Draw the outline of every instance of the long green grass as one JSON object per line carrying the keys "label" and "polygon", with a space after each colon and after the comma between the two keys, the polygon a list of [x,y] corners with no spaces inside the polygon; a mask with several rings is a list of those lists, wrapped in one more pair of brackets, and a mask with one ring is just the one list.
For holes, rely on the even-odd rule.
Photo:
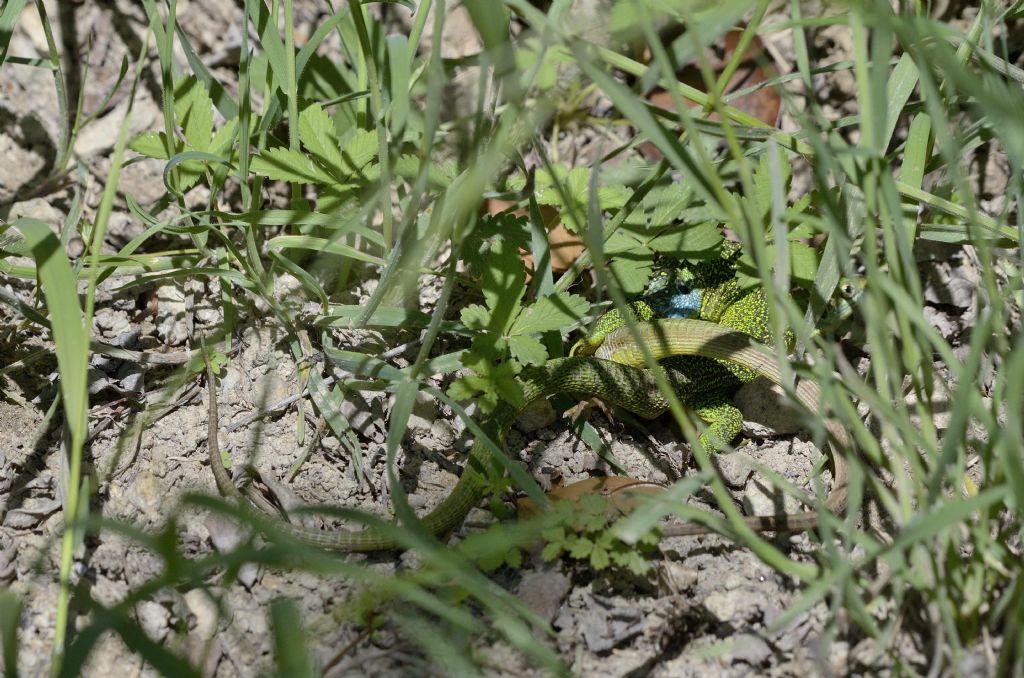
{"label": "long green grass", "polygon": [[[729,231],[745,245],[743,275],[766,288],[778,328],[791,327],[799,349],[794,369],[821,384],[824,407],[852,433],[850,510],[826,523],[813,561],[748,531],[732,535],[800,587],[801,596],[772,626],[779,630],[813,605],[828,603],[825,643],[853,627],[902,673],[956,673],[967,655],[997,637],[990,670],[999,676],[1024,673],[1024,596],[1019,561],[1024,472],[1021,222],[1021,171],[1024,167],[1024,74],[1011,59],[1022,8],[984,1],[965,29],[929,17],[927,4],[854,2],[828,16],[811,16],[793,0],[784,19],[767,1],[622,0],[608,16],[611,39],[600,45],[581,39],[569,0],[542,8],[523,0],[465,0],[484,49],[470,59],[443,59],[439,39],[425,45],[425,28],[440,36],[448,19],[443,2],[333,3],[332,15],[297,49],[291,0],[246,0],[237,98],[207,70],[175,18],[175,1],[142,0],[162,80],[163,129],[130,140],[121,132],[96,218],[57,225],[26,219],[0,226],[0,276],[38,279],[42,293],[37,308],[0,296],[12,311],[49,329],[58,360],[68,480],[52,661],[54,674],[75,675],[108,630],[163,674],[192,675],[200,669],[146,636],[133,614],[134,605],[165,590],[203,587],[219,572],[230,582],[245,562],[356,581],[367,593],[349,621],[399,628],[435,664],[470,675],[480,669],[473,638],[501,639],[546,672],[565,673],[572,660],[553,651],[546,624],[476,565],[480,560],[502,562],[510,542],[528,542],[530,530],[490,531],[453,550],[418,529],[394,467],[418,390],[436,395],[464,415],[453,395],[514,399],[507,383],[517,364],[561,356],[567,335],[601,310],[571,294],[592,265],[601,297],[621,307],[641,286],[656,252],[703,253]],[[402,542],[417,547],[419,567],[394,576],[295,544],[266,524],[269,545],[187,559],[175,545],[176,516],[156,535],[90,514],[90,484],[81,467],[89,407],[86,388],[89,338],[97,285],[114,283],[119,291],[197,279],[220,281],[224,323],[209,333],[230,344],[242,318],[261,307],[288,342],[316,410],[361,467],[361,441],[337,413],[348,388],[378,388],[394,394],[386,443],[391,494]],[[790,30],[796,58],[774,81],[797,129],[779,130],[733,107],[725,86],[741,54],[718,75],[706,61],[705,49],[738,25],[744,40]],[[163,559],[163,574],[131,590],[122,604],[106,608],[73,584],[72,568],[86,533],[120,532]],[[920,252],[937,246],[962,247],[978,265],[977,312],[971,327],[953,341],[937,332],[927,317]],[[584,86],[607,101],[626,138],[574,169],[559,166],[546,135]],[[16,22],[43,5],[9,1],[0,10],[0,67],[51,69],[65,126],[53,175],[68,170],[75,137],[87,120],[66,97],[61,61],[44,12],[50,56],[40,61],[7,52]],[[413,329],[422,339],[417,355],[404,370],[337,346],[331,328]],[[317,673],[305,650],[310,642],[293,603],[281,599],[271,607],[278,672],[291,676]],[[116,190],[129,150],[166,161],[164,198],[143,206]],[[555,280],[540,205],[553,206],[587,243],[587,255]],[[980,150],[1004,156],[1010,172],[997,211],[977,200],[971,159]],[[847,71],[856,82],[856,114],[831,120],[816,93],[816,79]],[[825,26],[843,27],[854,44],[850,61],[820,64],[809,46],[811,33]],[[147,228],[114,256],[100,251],[111,213],[121,208]],[[20,602],[0,595],[0,637],[6,674],[14,675]],[[445,91],[456,72],[480,69],[474,110],[451,111]],[[920,634],[928,664],[907,663],[890,642],[899,633]],[[315,314],[274,296],[276,278],[293,275]],[[479,216],[487,197],[505,197],[526,210],[526,219]],[[306,366],[319,351],[348,375],[332,386]],[[426,380],[466,366],[477,375],[446,394]],[[217,499],[193,496],[185,503],[252,522],[257,519]],[[659,148],[663,161],[611,163],[646,141]],[[729,496],[708,458],[698,458],[700,478],[721,501]],[[706,82],[700,90],[677,82],[678,66],[696,59]],[[437,284],[439,299],[430,316],[415,307],[417,287]],[[642,535],[663,511],[637,513],[620,534]],[[669,90],[676,112],[651,106],[643,96],[654,85]],[[387,34],[379,16],[406,12],[408,35]],[[656,33],[669,20],[686,26],[682,38],[664,46]],[[366,277],[378,282],[370,298],[359,306],[349,292]],[[527,284],[515,247],[530,249],[538,269]],[[63,247],[77,233],[86,243],[86,255],[72,264]],[[471,313],[452,304],[466,289],[484,303]],[[122,74],[137,83],[150,52],[144,50]],[[323,42],[336,35],[345,60],[323,58]],[[535,483],[509,463],[516,484],[539,498]],[[809,413],[805,425],[824,443],[820,413]],[[869,501],[880,516],[870,530],[859,522]],[[677,404],[673,412],[691,442],[696,432]],[[639,42],[651,48],[647,64],[624,47]],[[792,175],[806,176],[811,188],[793,196]],[[199,184],[209,189],[204,206],[187,196]],[[537,321],[543,303],[557,315],[557,324]],[[89,613],[83,626],[70,618],[71,603]],[[690,481],[668,495],[681,502],[695,485]],[[442,335],[463,348],[440,355]],[[7,261],[8,255],[29,255],[35,266]],[[263,208],[283,195],[286,208]]]}

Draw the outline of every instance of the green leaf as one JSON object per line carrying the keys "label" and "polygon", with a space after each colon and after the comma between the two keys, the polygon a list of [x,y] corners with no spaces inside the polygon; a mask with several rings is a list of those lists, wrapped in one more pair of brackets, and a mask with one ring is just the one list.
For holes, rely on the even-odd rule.
{"label": "green leaf", "polygon": [[[453,399],[461,401],[469,400],[481,393],[490,394],[493,396],[493,389],[491,389],[489,381],[484,377],[476,375],[466,375],[453,381],[447,390],[447,394]],[[485,411],[492,411],[496,403],[496,398],[492,397],[488,402],[488,398],[481,398],[480,403],[481,409]]]}
{"label": "green leaf", "polygon": [[586,517],[582,521],[583,529],[588,532],[599,533],[607,527],[608,523],[607,519],[604,513],[604,507],[600,513],[594,513]]}
{"label": "green leaf", "polygon": [[[569,231],[577,232],[578,220],[585,220],[589,207],[589,193],[590,171],[588,167],[577,167],[570,170],[561,165],[555,165],[553,173],[542,171],[537,173],[537,186],[540,190],[537,199],[539,203],[559,207],[561,221]],[[598,204],[602,210],[609,210],[621,207],[628,201],[629,193],[625,186],[616,185],[598,188]]]}
{"label": "green leaf", "polygon": [[497,318],[497,323],[492,319],[491,327],[497,331],[503,331],[510,327],[521,309],[521,299],[525,291],[525,271],[516,247],[506,240],[501,239],[494,242],[491,247],[488,267],[484,273],[482,283],[482,290],[487,306]]}
{"label": "green leaf", "polygon": [[307,183],[330,184],[335,183],[334,179],[325,171],[315,164],[308,155],[282,147],[265,150],[251,159],[251,170],[255,173],[276,180],[292,183]]}
{"label": "green leaf", "polygon": [[539,38],[531,37],[524,42],[522,48],[516,50],[515,57],[517,67],[521,77],[520,82],[523,87],[529,85],[528,79],[536,67],[536,74],[533,80],[533,85],[540,90],[549,90],[557,84],[557,69],[560,64],[571,63],[572,57],[564,46],[556,44],[552,45],[544,45]]}
{"label": "green leaf", "polygon": [[[542,538],[550,543],[556,543],[560,545],[564,543],[566,538],[566,532],[564,526],[558,526],[545,529],[541,533]],[[548,514],[553,516],[558,517],[556,514]]]}
{"label": "green leaf", "polygon": [[569,551],[569,555],[574,558],[579,559],[587,558],[594,550],[594,543],[589,539],[585,537],[579,537],[573,540]]}
{"label": "green leaf", "polygon": [[666,186],[655,187],[644,199],[643,203],[645,212],[649,212],[649,224],[651,229],[658,229],[671,226],[678,220],[681,213],[691,203],[693,196],[693,190],[687,184],[673,183]]}
{"label": "green leaf", "polygon": [[590,563],[593,568],[597,570],[601,570],[608,567],[610,563],[609,555],[607,550],[603,548],[595,546],[590,554]]}
{"label": "green leaf", "polygon": [[205,88],[196,77],[191,75],[178,82],[175,89],[175,116],[183,132],[186,141],[193,149],[204,151],[209,149],[213,133],[213,103]]}
{"label": "green leaf", "polygon": [[540,365],[547,361],[548,357],[548,351],[541,342],[532,336],[524,335],[516,335],[508,338],[508,346],[513,356],[522,364]]}
{"label": "green leaf", "polygon": [[477,562],[480,568],[485,572],[492,572],[496,570],[504,564],[506,559],[506,553],[494,549],[488,551],[482,556],[478,558]]}
{"label": "green leaf", "polygon": [[609,265],[610,271],[625,294],[630,295],[637,295],[645,290],[650,279],[652,268],[652,263],[648,261],[634,261],[627,258],[620,257],[612,260]]}
{"label": "green leaf", "polygon": [[636,543],[649,547],[654,547],[658,545],[662,538],[662,533],[660,527],[654,526],[653,528],[643,533],[639,538]]}
{"label": "green leaf", "polygon": [[523,553],[519,548],[513,547],[506,552],[504,563],[509,567],[514,569],[518,569],[522,566],[523,558]]}
{"label": "green leaf", "polygon": [[513,324],[510,331],[511,334],[532,334],[556,330],[563,331],[578,323],[589,307],[587,300],[575,294],[560,293],[550,295],[540,298],[522,312]]}
{"label": "green leaf", "polygon": [[362,169],[377,156],[377,146],[378,142],[376,133],[359,129],[345,144],[342,150],[342,167],[348,176],[360,174]]}
{"label": "green leaf", "polygon": [[23,606],[19,598],[12,592],[4,589],[0,594],[0,648],[2,648],[2,675],[14,677],[18,675],[17,666],[18,634]]}
{"label": "green leaf", "polygon": [[[428,184],[435,189],[443,189],[448,187],[459,174],[459,169],[457,164],[451,160],[443,160],[439,162],[432,159],[427,170]],[[395,174],[411,181],[416,179],[420,173],[421,163],[420,157],[408,154],[399,156],[395,161],[393,169]]]}
{"label": "green leaf", "polygon": [[336,215],[337,221],[343,221],[354,214],[354,202],[359,197],[360,191],[358,186],[351,184],[344,184],[321,188],[317,197],[316,208],[319,213]]}
{"label": "green leaf", "polygon": [[654,251],[673,255],[681,259],[706,257],[709,252],[718,248],[724,239],[718,225],[710,221],[690,225],[683,225],[671,228],[652,240],[649,244]]}
{"label": "green leaf", "polygon": [[541,553],[541,557],[545,562],[549,562],[557,558],[562,552],[563,542],[551,542],[545,546]]}
{"label": "green leaf", "polygon": [[334,124],[328,115],[319,104],[314,103],[303,110],[299,115],[299,135],[302,145],[313,154],[323,161],[326,167],[334,172],[339,179],[344,179],[350,172],[345,169],[340,148],[340,143],[334,129]]}
{"label": "green leaf", "polygon": [[464,364],[474,370],[476,374],[462,377],[454,381],[448,389],[448,395],[457,400],[467,400],[475,397],[483,413],[491,413],[502,399],[517,408],[525,405],[524,395],[515,377],[522,367],[514,361],[506,361],[496,365],[471,351],[463,355]]}
{"label": "green leaf", "polygon": [[610,551],[617,547],[624,547],[621,541],[617,540],[611,531],[607,529],[607,519],[601,523],[601,527],[599,529],[599,535],[596,541],[596,546],[603,548]]}
{"label": "green leaf", "polygon": [[607,502],[604,497],[599,494],[590,493],[592,494],[585,494],[580,500],[579,505],[581,510],[588,514],[595,515],[603,515],[607,507]]}
{"label": "green leaf", "polygon": [[167,148],[165,143],[166,135],[162,132],[145,132],[132,139],[128,144],[128,148],[146,157],[161,160],[168,160]]}
{"label": "green leaf", "polygon": [[238,119],[236,118],[227,121],[214,135],[209,146],[209,150],[213,153],[228,156],[229,154],[230,145],[234,142],[234,138],[238,124]]}
{"label": "green leaf", "polygon": [[486,329],[490,318],[490,312],[484,307],[478,304],[470,304],[462,309],[460,313],[460,318],[462,322],[467,328],[472,329],[482,330]]}
{"label": "green leaf", "polygon": [[818,251],[814,248],[804,243],[798,242],[790,242],[789,247],[791,264],[791,274],[793,279],[800,284],[806,286],[812,284],[819,266]]}
{"label": "green leaf", "polygon": [[410,86],[410,52],[407,35],[399,34],[391,34],[385,40],[388,53],[390,106],[390,127],[393,138],[400,140],[406,125],[411,97]]}
{"label": "green leaf", "polygon": [[634,573],[641,576],[647,573],[650,568],[650,563],[634,550],[631,550],[626,553],[624,558],[626,566]]}
{"label": "green leaf", "polygon": [[607,255],[626,253],[630,254],[631,258],[635,259],[652,252],[648,246],[645,238],[638,234],[624,229],[620,229],[613,233],[605,242],[604,250]]}

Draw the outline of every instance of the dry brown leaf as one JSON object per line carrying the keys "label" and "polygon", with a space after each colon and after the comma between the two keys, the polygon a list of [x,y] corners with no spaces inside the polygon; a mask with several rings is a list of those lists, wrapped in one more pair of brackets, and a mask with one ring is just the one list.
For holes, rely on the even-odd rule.
{"label": "dry brown leaf", "polygon": [[[619,476],[607,476],[590,478],[559,487],[547,493],[548,498],[552,501],[568,500],[578,505],[583,497],[596,494],[605,498],[608,503],[608,515],[610,519],[627,514],[639,504],[641,495],[653,496],[664,492],[664,487],[657,483]],[[528,498],[517,499],[517,505],[520,518],[527,519],[537,516],[540,512],[535,502]]]}

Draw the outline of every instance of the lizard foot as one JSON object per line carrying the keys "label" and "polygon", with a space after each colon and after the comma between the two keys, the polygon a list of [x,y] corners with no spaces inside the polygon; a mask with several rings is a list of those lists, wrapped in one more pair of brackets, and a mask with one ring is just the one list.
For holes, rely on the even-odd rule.
{"label": "lizard foot", "polygon": [[576,405],[566,410],[565,414],[574,424],[582,418],[588,420],[592,411],[596,409],[600,411],[610,423],[616,423],[617,419],[612,410],[612,407],[605,401],[597,397],[590,397],[579,401]]}

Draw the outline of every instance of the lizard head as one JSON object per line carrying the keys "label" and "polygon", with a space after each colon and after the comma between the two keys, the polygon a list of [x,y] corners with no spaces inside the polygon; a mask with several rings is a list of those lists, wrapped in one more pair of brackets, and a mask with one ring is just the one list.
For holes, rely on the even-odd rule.
{"label": "lizard head", "polygon": [[651,279],[642,299],[652,307],[655,317],[664,318],[694,318],[700,314],[703,295],[703,289],[693,271],[686,266],[657,271]]}
{"label": "lizard head", "polygon": [[[639,299],[631,303],[628,308],[637,322],[644,322],[656,318],[692,318],[719,322],[724,311],[740,297],[736,282],[736,264],[740,251],[737,244],[726,241],[715,256],[698,260],[680,260],[665,258],[658,263],[645,291]],[[596,352],[608,334],[626,325],[621,311],[612,309],[599,318],[589,334],[576,342],[569,353],[573,356],[590,356]]]}

